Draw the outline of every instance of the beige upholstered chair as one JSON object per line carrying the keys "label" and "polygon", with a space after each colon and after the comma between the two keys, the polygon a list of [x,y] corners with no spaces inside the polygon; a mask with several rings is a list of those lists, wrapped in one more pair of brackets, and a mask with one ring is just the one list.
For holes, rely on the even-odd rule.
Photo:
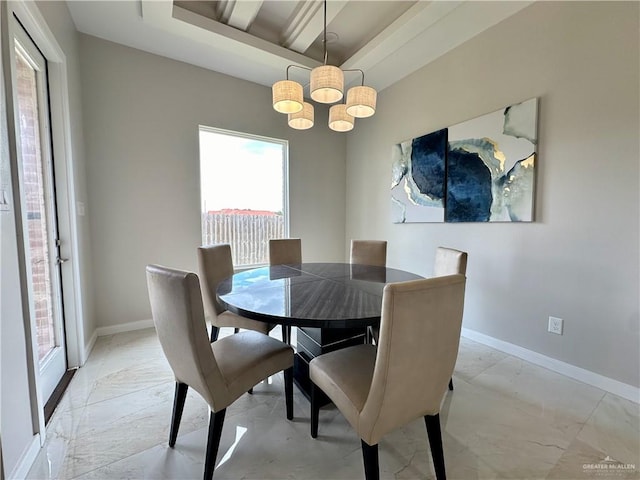
{"label": "beige upholstered chair", "polygon": [[298,264],[302,263],[301,246],[301,239],[297,238],[292,238],[290,239],[273,239],[269,240],[269,265]]}
{"label": "beige upholstered chair", "polygon": [[[466,252],[444,247],[437,247],[433,271],[433,276],[436,277],[457,274],[466,275],[467,259],[468,256]],[[452,379],[449,380],[449,390],[454,390]]]}
{"label": "beige upholstered chair", "polygon": [[456,273],[466,275],[467,259],[468,256],[466,252],[444,247],[437,247],[436,252],[433,273],[434,277],[456,274]]}
{"label": "beige upholstered chair", "polygon": [[[361,240],[351,240],[350,263],[353,265],[369,265],[382,267],[386,267],[387,241]],[[367,327],[367,343],[372,343],[373,339],[378,337],[378,327]]]}
{"label": "beige upholstered chair", "polygon": [[230,244],[219,244],[215,245],[198,247],[197,251],[200,277],[202,284],[203,298],[206,312],[212,324],[211,337],[212,342],[217,339],[220,327],[233,327],[237,333],[240,328],[252,330],[267,334],[275,326],[266,323],[246,318],[225,310],[216,299],[216,290],[220,282],[234,273]]}
{"label": "beige upholstered chair", "polygon": [[378,266],[382,267],[386,266],[387,242],[385,241],[361,240],[351,240],[350,264],[358,264]]}
{"label": "beige upholstered chair", "polygon": [[190,386],[199,393],[207,403],[211,411],[205,461],[204,480],[212,479],[224,420],[226,408],[255,384],[284,369],[287,419],[293,419],[292,384],[293,351],[291,347],[269,336],[253,331],[246,331],[209,343],[199,283],[197,274],[151,265],[146,268],[152,316],[162,348],[175,376],[176,385],[169,441],[170,448],[175,445],[187,391]]}
{"label": "beige upholstered chair", "polygon": [[310,377],[312,381],[311,436],[317,437],[319,408],[316,400],[318,387],[328,396],[343,414],[361,439],[366,479],[378,479],[378,443],[385,434],[421,416],[425,419],[437,480],[446,478],[439,418],[440,404],[453,371],[458,351],[464,300],[465,278],[462,274],[443,277],[417,280],[386,285],[383,293],[381,326],[378,346],[363,344],[321,355],[310,361]]}
{"label": "beige upholstered chair", "polygon": [[[269,262],[270,266],[288,264],[290,265],[302,263],[301,244],[301,239],[297,238],[293,238],[289,239],[269,239]],[[283,339],[287,344],[291,344],[291,326],[282,325],[282,333]]]}

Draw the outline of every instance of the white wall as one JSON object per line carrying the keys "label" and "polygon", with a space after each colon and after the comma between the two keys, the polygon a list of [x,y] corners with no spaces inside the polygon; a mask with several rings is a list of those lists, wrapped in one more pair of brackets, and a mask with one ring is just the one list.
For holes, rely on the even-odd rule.
{"label": "white wall", "polygon": [[[269,88],[81,34],[82,86],[88,166],[89,213],[94,256],[93,270],[98,328],[151,318],[145,276],[145,265],[156,263],[197,271],[196,248],[201,244],[199,182],[198,124],[288,140],[289,149],[291,236],[303,238],[303,259],[310,261],[342,259],[345,217],[345,170],[346,138],[322,125],[327,112],[317,112],[318,125],[309,131],[294,131],[286,126],[286,118],[272,109]],[[220,181],[241,183],[241,171],[237,177]]]}
{"label": "white wall", "polygon": [[[347,220],[345,248],[350,238],[376,238],[389,240],[389,265],[430,275],[436,246],[441,245],[463,249],[469,253],[465,327],[637,387],[640,383],[639,282],[639,3],[539,2],[517,14],[380,93],[377,115],[359,124],[357,133],[349,138],[347,148]],[[390,224],[390,157],[391,145],[533,97],[539,97],[539,155],[537,167],[536,223],[529,224]],[[546,332],[548,315],[564,318],[565,333],[561,337]]]}

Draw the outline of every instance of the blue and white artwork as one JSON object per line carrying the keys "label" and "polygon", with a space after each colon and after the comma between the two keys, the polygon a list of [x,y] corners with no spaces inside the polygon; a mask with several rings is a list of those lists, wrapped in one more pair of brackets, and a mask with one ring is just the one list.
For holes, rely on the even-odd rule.
{"label": "blue and white artwork", "polygon": [[393,148],[393,158],[391,192],[392,202],[392,219],[394,223],[431,222],[533,222],[534,204],[534,180],[537,143],[537,99],[535,98],[492,113],[397,144]]}

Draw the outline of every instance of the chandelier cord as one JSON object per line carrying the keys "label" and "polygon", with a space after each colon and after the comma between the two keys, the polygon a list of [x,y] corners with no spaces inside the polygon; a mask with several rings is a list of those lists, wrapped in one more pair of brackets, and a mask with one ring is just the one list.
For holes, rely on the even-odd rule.
{"label": "chandelier cord", "polygon": [[327,45],[327,40],[326,36],[327,32],[327,0],[324,0],[324,14],[323,18],[324,24],[323,37],[324,59],[324,65],[327,65],[328,58]]}

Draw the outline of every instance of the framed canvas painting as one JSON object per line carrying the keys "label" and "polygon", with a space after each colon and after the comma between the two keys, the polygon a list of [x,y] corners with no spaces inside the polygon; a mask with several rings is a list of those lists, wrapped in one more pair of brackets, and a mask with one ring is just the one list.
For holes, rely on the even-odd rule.
{"label": "framed canvas painting", "polygon": [[398,144],[393,147],[391,193],[393,223],[430,222],[531,222],[534,218],[535,173],[537,144],[537,97],[523,102]]}

